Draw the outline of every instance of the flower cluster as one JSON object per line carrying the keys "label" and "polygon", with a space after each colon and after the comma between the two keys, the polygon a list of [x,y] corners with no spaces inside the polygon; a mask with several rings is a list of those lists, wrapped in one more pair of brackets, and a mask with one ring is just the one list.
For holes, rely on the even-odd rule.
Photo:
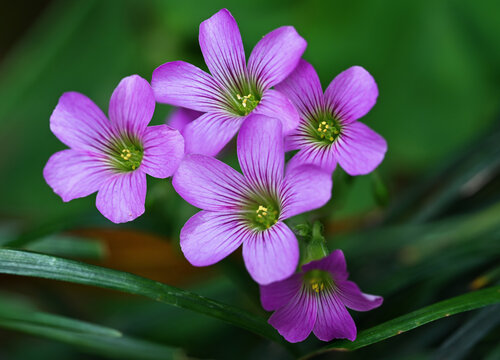
{"label": "flower cluster", "polygon": [[[93,102],[82,94],[70,92],[62,95],[50,119],[51,131],[70,148],[52,155],[44,169],[44,178],[64,202],[97,192],[96,207],[105,217],[116,223],[131,221],[143,214],[146,194],[146,174],[158,178],[172,177],[173,188],[183,199],[202,210],[187,221],[180,233],[180,244],[185,257],[195,266],[207,266],[218,262],[241,246],[245,265],[250,275],[261,287],[261,303],[266,310],[275,311],[268,321],[290,342],[303,341],[312,331],[321,340],[328,341],[334,338],[356,339],[356,327],[345,307],[360,311],[373,309],[382,303],[382,298],[365,294],[352,282],[348,281],[345,260],[342,251],[299,251],[299,240],[285,222],[291,217],[322,207],[331,199],[332,175],[337,163],[350,175],[367,174],[379,165],[388,146],[381,136],[357,120],[366,114],[376,102],[378,91],[373,77],[361,67],[352,67],[337,76],[323,93],[318,76],[310,64],[301,59],[307,43],[292,26],[281,27],[264,36],[254,48],[247,62],[238,25],[228,10],[223,9],[200,25],[199,39],[201,50],[210,74],[186,62],[176,61],[163,64],[153,72],[151,84],[137,75],[124,78],[112,94],[107,118]],[[215,157],[236,134],[240,173]],[[166,125],[149,126],[156,102],[178,106]],[[300,150],[286,164],[285,151]],[[308,246],[325,246],[311,241]]]}

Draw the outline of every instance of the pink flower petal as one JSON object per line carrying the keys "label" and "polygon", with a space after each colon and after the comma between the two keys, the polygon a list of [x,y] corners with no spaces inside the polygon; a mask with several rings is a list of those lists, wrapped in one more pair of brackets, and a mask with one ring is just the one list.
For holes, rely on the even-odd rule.
{"label": "pink flower petal", "polygon": [[244,117],[236,117],[221,113],[205,113],[194,121],[185,126],[182,133],[185,139],[186,154],[199,154],[211,156],[216,156],[233,137],[237,132],[245,119]]}
{"label": "pink flower petal", "polygon": [[364,68],[358,66],[354,66],[337,75],[330,84],[325,92],[325,98],[327,105],[332,112],[344,123],[352,122],[367,114],[374,105],[378,96],[378,89],[374,79]]}
{"label": "pink flower petal", "polygon": [[320,111],[324,108],[324,101],[322,87],[318,76],[313,66],[304,60],[302,58],[293,72],[283,81],[274,87],[275,89],[283,93],[295,105],[301,116],[305,120]]}
{"label": "pink flower petal", "polygon": [[317,302],[315,296],[309,292],[303,287],[290,301],[288,304],[275,311],[268,321],[286,340],[292,343],[300,342],[306,339],[312,331],[316,321],[318,308]]}
{"label": "pink flower petal", "polygon": [[96,155],[69,149],[55,153],[51,156],[43,170],[43,174],[46,181],[56,194],[57,194],[66,202],[73,199],[87,196],[97,191],[106,181],[112,174],[107,167],[104,161]]}
{"label": "pink flower petal", "polygon": [[288,172],[297,167],[305,165],[314,165],[319,167],[325,171],[332,173],[335,169],[337,164],[337,160],[335,157],[335,153],[331,146],[325,146],[310,144],[306,144],[302,149],[289,160],[286,171]]}
{"label": "pink flower petal", "polygon": [[156,101],[190,109],[202,112],[216,111],[224,108],[225,100],[221,87],[215,79],[205,72],[198,68],[188,63],[181,61],[174,61],[162,65],[153,71],[151,84],[155,95]]}
{"label": "pink flower petal", "polygon": [[114,91],[111,97],[109,107],[109,116],[111,121],[119,133],[123,132],[140,137],[151,120],[155,109],[155,100],[153,92],[148,82],[144,79],[137,75],[132,75],[121,80],[119,84]]}
{"label": "pink flower petal", "polygon": [[194,266],[207,266],[218,262],[230,254],[238,248],[248,235],[248,230],[244,225],[238,215],[232,213],[228,213],[205,211],[200,211],[188,220],[182,229],[180,235],[180,245],[186,259]]}
{"label": "pink flower petal", "polygon": [[354,122],[344,126],[341,135],[334,144],[334,148],[336,153],[336,157],[339,164],[347,173],[354,176],[367,174],[373,171],[382,161],[387,150],[387,144],[385,139],[364,124],[359,122]]}
{"label": "pink flower petal", "polygon": [[312,270],[321,270],[329,272],[332,276],[335,281],[342,281],[347,279],[348,275],[346,263],[344,253],[340,250],[335,250],[325,257],[321,259],[310,262],[302,266],[302,270],[305,272]]}
{"label": "pink flower petal", "polygon": [[282,182],[284,169],[284,154],[282,128],[281,123],[277,119],[259,115],[250,115],[243,124],[240,131],[237,142],[237,152],[240,165],[245,176],[253,186],[264,191],[277,191]]}
{"label": "pink flower petal", "polygon": [[210,18],[200,23],[199,42],[206,63],[212,75],[216,79],[228,89],[234,89],[242,80],[246,79],[246,63],[245,54],[239,29],[237,24],[230,12],[226,9],[222,9]]}
{"label": "pink flower petal", "polygon": [[323,341],[330,341],[335,338],[345,338],[354,341],[357,334],[356,326],[350,314],[340,300],[330,291],[321,291],[317,296],[318,307],[317,314],[317,319],[313,331],[318,338]]}
{"label": "pink flower petal", "polygon": [[181,133],[185,126],[193,121],[202,115],[203,113],[196,111],[180,107],[181,108],[177,108],[172,112],[169,115],[166,122],[168,126],[180,131]]}
{"label": "pink flower petal", "polygon": [[147,185],[146,182],[146,174],[139,169],[131,172],[118,173],[111,177],[103,186],[99,191],[96,200],[97,209],[108,219],[115,223],[121,223],[131,221],[143,214],[145,209],[145,201]]}
{"label": "pink flower petal", "polygon": [[331,199],[332,185],[332,174],[323,170],[317,166],[309,165],[303,165],[298,167],[294,168],[287,172],[283,186],[282,197],[282,202],[283,206],[282,213],[282,219],[286,219],[293,216],[319,208],[326,204]]}
{"label": "pink flower petal", "polygon": [[284,280],[265,285],[260,285],[260,297],[263,308],[268,311],[276,310],[284,306],[286,306],[299,291],[302,285],[302,274],[297,273]]}
{"label": "pink flower petal", "polygon": [[250,76],[256,81],[258,86],[262,89],[267,89],[277,84],[283,80],[293,71],[306,48],[307,44],[305,40],[299,35],[293,27],[289,26],[285,26],[274,30],[263,37],[254,48],[250,56],[248,64],[249,72]]}
{"label": "pink flower petal", "polygon": [[267,230],[254,232],[251,237],[244,242],[243,247],[243,255],[246,267],[249,273],[254,280],[261,285],[265,285],[282,280],[292,275],[297,266],[299,258],[299,253],[298,242],[292,231],[283,222],[278,222]]}
{"label": "pink flower petal", "polygon": [[214,158],[206,156],[193,154],[185,156],[173,178],[173,185],[178,194],[189,203],[201,209],[215,211],[225,211],[239,209],[248,192],[248,187],[246,179],[239,173],[224,163]]}
{"label": "pink flower petal", "polygon": [[103,113],[89,98],[82,94],[75,92],[67,92],[61,96],[57,105],[50,118],[50,129],[57,137],[61,141],[68,146],[76,150],[99,151],[107,144],[112,133],[111,124]]}
{"label": "pink flower petal", "polygon": [[275,118],[281,121],[283,128],[283,133],[286,135],[292,133],[298,126],[300,119],[299,115],[296,109],[289,99],[279,92],[271,89],[266,91],[262,99],[253,112],[253,114],[257,114]]}
{"label": "pink flower petal", "polygon": [[173,175],[177,169],[184,155],[184,140],[179,131],[173,129],[166,125],[160,125],[147,127],[144,133],[143,139],[144,153],[141,165],[141,169],[148,174],[157,178],[165,178]]}
{"label": "pink flower petal", "polygon": [[350,281],[340,281],[336,283],[337,287],[336,293],[337,297],[341,300],[344,305],[349,308],[358,311],[368,311],[378,307],[383,303],[383,298],[379,296],[368,294],[363,293],[360,289],[354,282]]}

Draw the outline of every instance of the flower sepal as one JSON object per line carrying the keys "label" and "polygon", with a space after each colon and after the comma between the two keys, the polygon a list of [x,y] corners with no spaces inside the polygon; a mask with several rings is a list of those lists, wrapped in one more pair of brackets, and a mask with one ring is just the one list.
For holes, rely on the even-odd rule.
{"label": "flower sepal", "polygon": [[301,250],[300,266],[308,263],[312,261],[321,259],[329,255],[329,253],[323,233],[323,225],[318,220],[311,225],[309,224],[300,224],[295,227],[296,233],[300,242]]}

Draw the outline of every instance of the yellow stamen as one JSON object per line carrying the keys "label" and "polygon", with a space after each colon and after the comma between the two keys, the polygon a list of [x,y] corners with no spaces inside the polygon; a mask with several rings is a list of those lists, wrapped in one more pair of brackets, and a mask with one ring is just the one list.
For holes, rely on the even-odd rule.
{"label": "yellow stamen", "polygon": [[325,287],[323,282],[321,281],[315,280],[311,280],[311,282],[310,282],[312,290],[313,290],[317,293],[324,290]]}

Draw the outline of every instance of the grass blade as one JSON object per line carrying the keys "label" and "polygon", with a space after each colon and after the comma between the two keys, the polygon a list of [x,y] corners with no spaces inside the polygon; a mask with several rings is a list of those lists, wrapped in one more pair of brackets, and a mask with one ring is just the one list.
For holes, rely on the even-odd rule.
{"label": "grass blade", "polygon": [[47,327],[90,335],[110,337],[120,337],[123,335],[117,330],[85,322],[64,317],[41,312],[31,311],[19,311],[13,312],[11,308],[7,311],[0,307],[0,322],[5,321],[11,323],[20,322],[33,325]]}
{"label": "grass blade", "polygon": [[476,314],[448,338],[437,351],[434,355],[434,359],[460,360],[467,357],[469,351],[500,322],[500,306],[496,305],[483,309]]}
{"label": "grass blade", "polygon": [[[56,328],[19,321],[0,318],[0,327],[7,329],[21,332],[35,336],[58,341],[72,345],[92,353],[112,358],[123,359],[165,360],[178,358],[179,350],[173,349],[169,347],[148,342],[127,337],[113,337],[105,336],[89,333],[74,332],[69,330]],[[45,317],[50,316],[50,314],[45,314]]]}
{"label": "grass blade", "polygon": [[266,338],[282,343],[284,342],[277,332],[263,318],[229,305],[200,296],[196,294],[131,274],[52,256],[8,249],[0,249],[0,273],[44,278],[94,286],[105,288],[142,296],[161,302],[214,317],[253,332]]}

